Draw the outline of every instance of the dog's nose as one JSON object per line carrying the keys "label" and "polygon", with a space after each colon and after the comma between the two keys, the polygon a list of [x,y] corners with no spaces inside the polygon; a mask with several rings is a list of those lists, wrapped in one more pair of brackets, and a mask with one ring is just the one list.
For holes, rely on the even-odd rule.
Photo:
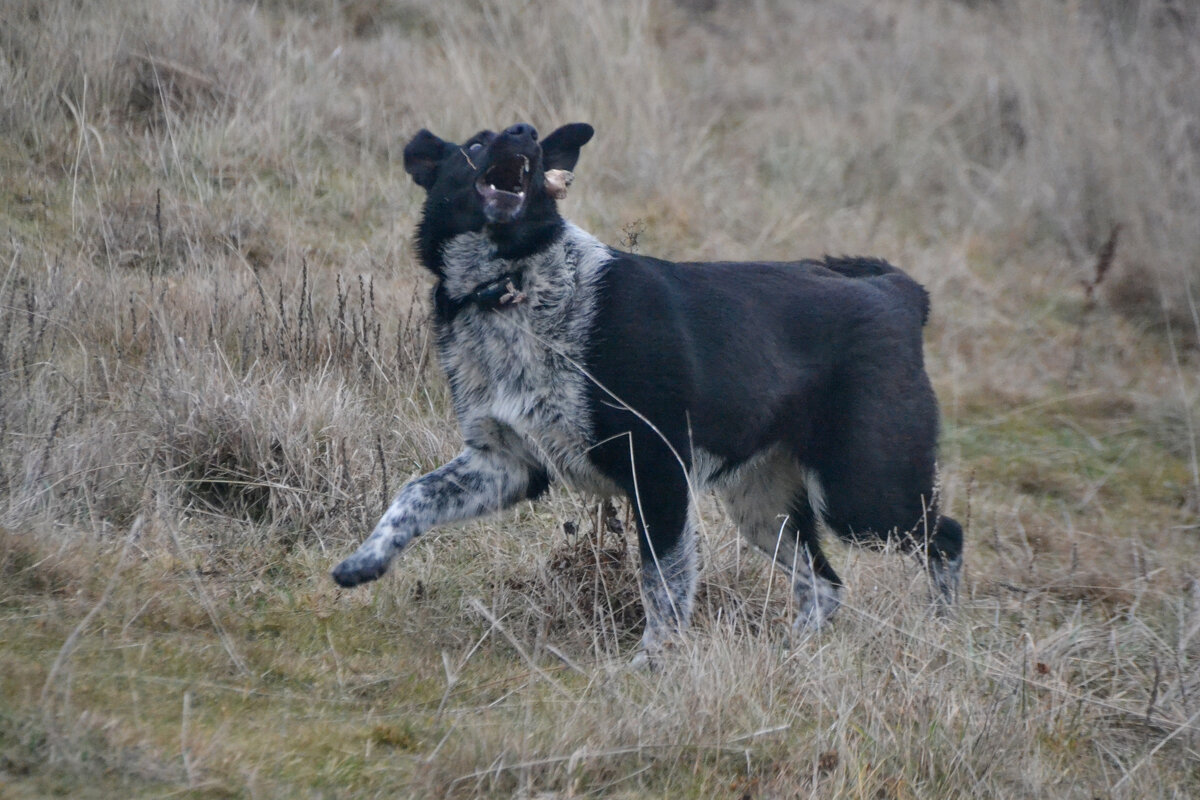
{"label": "dog's nose", "polygon": [[517,138],[526,138],[532,141],[537,141],[537,131],[532,125],[520,123],[510,127],[504,132],[506,136]]}

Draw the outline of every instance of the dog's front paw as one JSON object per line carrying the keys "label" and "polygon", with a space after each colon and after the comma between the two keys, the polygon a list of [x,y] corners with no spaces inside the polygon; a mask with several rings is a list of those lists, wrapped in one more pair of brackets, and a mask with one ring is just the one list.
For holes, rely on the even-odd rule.
{"label": "dog's front paw", "polygon": [[388,561],[365,554],[356,553],[339,564],[332,570],[331,575],[334,581],[340,586],[348,588],[378,579],[387,571]]}
{"label": "dog's front paw", "polygon": [[630,661],[630,668],[636,671],[643,671],[653,673],[658,672],[663,668],[666,661],[673,653],[678,653],[679,640],[674,636],[661,640],[652,637],[648,642],[645,636]]}
{"label": "dog's front paw", "polygon": [[629,664],[630,668],[635,671],[653,671],[657,668],[657,664],[650,654],[644,649],[639,649],[634,655]]}
{"label": "dog's front paw", "polygon": [[793,635],[797,636],[820,631],[826,626],[841,604],[841,592],[839,588],[823,580],[818,580],[811,584],[798,584],[795,590],[798,603],[798,612],[792,626]]}

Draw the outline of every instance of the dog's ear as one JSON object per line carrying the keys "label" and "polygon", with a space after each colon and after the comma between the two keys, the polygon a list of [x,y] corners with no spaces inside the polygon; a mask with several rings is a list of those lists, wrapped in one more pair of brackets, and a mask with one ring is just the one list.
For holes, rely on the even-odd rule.
{"label": "dog's ear", "polygon": [[558,169],[572,171],[579,157],[580,150],[592,137],[594,133],[593,127],[585,123],[571,123],[558,128],[542,141],[543,166],[545,170]]}
{"label": "dog's ear", "polygon": [[427,130],[421,129],[404,148],[404,166],[406,171],[419,186],[428,189],[436,179],[438,168],[449,144]]}

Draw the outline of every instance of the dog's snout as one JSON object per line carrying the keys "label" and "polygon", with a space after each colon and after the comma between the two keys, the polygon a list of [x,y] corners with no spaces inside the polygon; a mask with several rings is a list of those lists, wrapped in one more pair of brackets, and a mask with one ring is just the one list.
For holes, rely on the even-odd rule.
{"label": "dog's snout", "polygon": [[521,139],[528,139],[532,141],[537,141],[537,130],[531,125],[523,123],[519,123],[508,128],[504,133],[506,136]]}

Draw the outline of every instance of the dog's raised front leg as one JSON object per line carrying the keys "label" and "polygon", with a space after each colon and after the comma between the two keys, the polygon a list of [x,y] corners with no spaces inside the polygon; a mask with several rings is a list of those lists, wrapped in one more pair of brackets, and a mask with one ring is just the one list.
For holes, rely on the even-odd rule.
{"label": "dog's raised front leg", "polygon": [[390,561],[415,538],[436,525],[470,519],[499,510],[541,493],[547,485],[546,473],[491,450],[468,447],[452,461],[404,486],[370,535],[353,555],[341,562],[332,572],[333,579],[342,587],[350,587],[376,579],[384,574]]}

